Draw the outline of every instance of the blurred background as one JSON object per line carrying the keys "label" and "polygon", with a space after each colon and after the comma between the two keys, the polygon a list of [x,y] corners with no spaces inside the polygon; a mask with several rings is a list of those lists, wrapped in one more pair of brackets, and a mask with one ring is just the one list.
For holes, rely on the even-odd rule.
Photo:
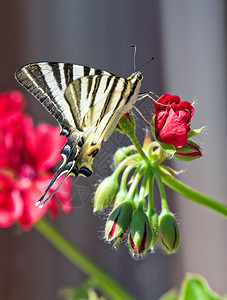
{"label": "blurred background", "polygon": [[[226,100],[227,96],[226,83],[226,44],[227,6],[225,0],[174,0],[170,1],[164,0],[122,0],[108,1],[70,0],[64,1],[0,0],[0,91],[15,88],[22,91],[28,99],[27,112],[31,114],[37,124],[42,122],[57,123],[37,101],[18,85],[14,78],[14,73],[17,68],[30,62],[43,61],[69,62],[96,67],[127,78],[133,71],[133,52],[129,45],[134,42],[137,46],[137,65],[143,65],[152,55],[156,58],[142,70],[144,77],[142,92],[151,90],[159,95],[164,93],[177,94],[184,100],[195,102],[196,113],[192,121],[192,129],[207,125],[205,132],[196,140],[203,148],[204,157],[189,164],[175,163],[174,168],[185,170],[180,177],[185,183],[226,204],[226,145]],[[227,220],[215,213],[168,190],[168,197],[172,210],[177,216],[180,225],[181,237],[181,245],[177,254],[168,257],[160,250],[142,260],[136,261],[131,258],[125,245],[121,245],[117,252],[101,239],[104,222],[104,217],[93,216],[92,211],[91,195],[83,206],[74,209],[71,215],[63,215],[54,223],[62,233],[139,299],[157,299],[170,288],[179,286],[185,274],[191,272],[203,275],[215,291],[221,294],[227,293],[227,258],[226,254],[227,242]],[[6,229],[0,229],[0,299],[6,300],[23,299],[43,300],[58,299],[58,291],[64,286],[77,286],[87,277],[73,266],[34,230],[19,235],[16,226]],[[103,144],[102,150],[95,160],[93,177],[87,180],[87,186],[92,195],[97,180],[110,174],[110,153],[122,145],[126,145],[130,142],[115,132],[107,143]],[[149,99],[137,105],[148,118],[152,116],[152,104]],[[135,113],[138,120],[138,137],[142,142],[144,134],[144,121]],[[78,189],[75,183],[74,190]]]}

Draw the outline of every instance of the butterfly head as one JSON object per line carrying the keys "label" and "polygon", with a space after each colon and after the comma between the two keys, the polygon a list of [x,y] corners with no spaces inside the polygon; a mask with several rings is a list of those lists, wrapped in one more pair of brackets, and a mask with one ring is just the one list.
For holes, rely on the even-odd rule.
{"label": "butterfly head", "polygon": [[127,79],[133,84],[143,81],[141,80],[143,80],[143,76],[141,72],[139,71],[134,72],[131,76],[130,75]]}
{"label": "butterfly head", "polygon": [[137,71],[127,78],[127,79],[130,84],[131,88],[131,91],[126,102],[125,110],[128,111],[131,107],[136,101],[139,94],[141,85],[143,78],[142,73],[139,71]]}

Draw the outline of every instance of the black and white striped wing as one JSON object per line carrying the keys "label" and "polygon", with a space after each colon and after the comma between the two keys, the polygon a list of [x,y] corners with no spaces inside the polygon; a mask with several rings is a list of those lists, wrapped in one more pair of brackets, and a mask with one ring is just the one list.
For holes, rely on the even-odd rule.
{"label": "black and white striped wing", "polygon": [[116,126],[120,118],[125,112],[124,107],[131,90],[131,86],[127,79],[118,77],[111,75],[91,75],[89,76],[82,77],[72,82],[67,88],[65,92],[65,97],[71,105],[71,109],[75,115],[80,115],[80,124],[77,126],[85,131],[93,128],[93,143],[100,144],[104,138],[106,141]]}
{"label": "black and white striped wing", "polygon": [[68,85],[79,78],[90,75],[112,75],[109,73],[98,69],[67,63],[45,62],[35,63],[29,64],[17,70],[15,74],[17,81],[35,97],[39,100],[44,107],[52,114],[63,128],[69,129],[72,127],[77,128],[79,116],[72,113],[71,105],[64,96],[65,91]]}

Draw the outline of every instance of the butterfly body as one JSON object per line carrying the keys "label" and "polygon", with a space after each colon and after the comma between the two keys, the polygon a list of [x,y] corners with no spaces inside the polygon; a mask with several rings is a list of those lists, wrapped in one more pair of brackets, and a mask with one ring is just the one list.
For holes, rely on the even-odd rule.
{"label": "butterfly body", "polygon": [[63,158],[63,163],[56,172],[54,176],[43,195],[38,202],[38,204],[44,204],[50,197],[43,201],[45,196],[57,178],[64,174],[65,178],[71,175],[75,176],[82,175],[87,177],[92,174],[92,166],[93,160],[100,150],[102,141],[106,141],[112,133],[117,125],[121,117],[130,109],[136,101],[139,93],[142,80],[142,76],[140,72],[136,72],[127,78],[118,77],[108,72],[88,67],[78,65],[63,63],[55,63],[48,62],[29,64],[17,70],[15,75],[18,82],[40,101],[43,106],[53,115],[58,122],[61,128],[61,134],[66,136],[67,140],[61,151]]}

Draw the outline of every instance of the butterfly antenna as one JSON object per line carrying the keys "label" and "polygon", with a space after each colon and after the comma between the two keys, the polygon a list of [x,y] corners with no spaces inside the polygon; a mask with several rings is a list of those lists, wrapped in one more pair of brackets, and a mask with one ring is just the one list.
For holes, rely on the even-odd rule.
{"label": "butterfly antenna", "polygon": [[134,48],[134,57],[133,61],[134,71],[136,71],[136,45],[135,44],[131,44],[130,47]]}
{"label": "butterfly antenna", "polygon": [[149,63],[153,60],[154,60],[154,57],[151,57],[149,60],[142,65],[140,66],[138,70],[140,70]]}

